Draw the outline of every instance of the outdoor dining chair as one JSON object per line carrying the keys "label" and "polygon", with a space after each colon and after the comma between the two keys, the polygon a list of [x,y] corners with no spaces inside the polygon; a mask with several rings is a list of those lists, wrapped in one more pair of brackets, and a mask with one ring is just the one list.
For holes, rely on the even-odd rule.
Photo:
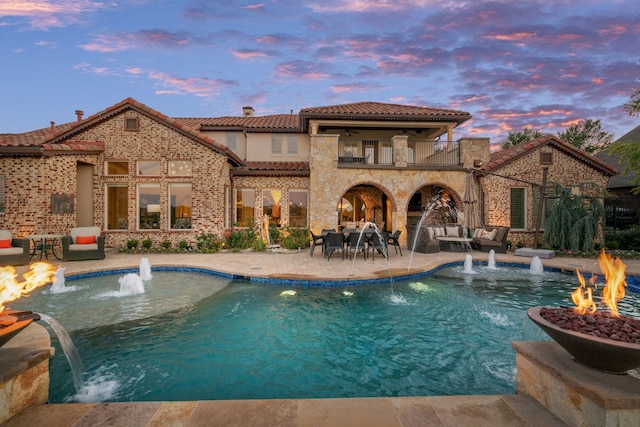
{"label": "outdoor dining chair", "polygon": [[310,245],[311,247],[310,252],[310,256],[313,256],[315,247],[317,246],[321,246],[321,251],[323,251],[324,241],[325,237],[321,234],[322,235],[315,235],[310,229],[311,241]]}
{"label": "outdoor dining chair", "polygon": [[324,256],[329,260],[334,251],[339,250],[341,253],[343,261],[344,259],[344,247],[345,241],[344,234],[339,232],[330,232],[325,236],[324,243]]}
{"label": "outdoor dining chair", "polygon": [[386,232],[381,232],[379,233],[372,233],[369,238],[368,245],[368,249],[371,249],[372,253],[372,259],[375,260],[375,253],[377,252],[382,255],[386,258],[388,257],[388,248],[387,243],[389,239],[389,234]]}
{"label": "outdoor dining chair", "polygon": [[358,251],[362,251],[364,260],[366,260],[366,253],[367,249],[366,245],[367,241],[367,237],[359,232],[349,232],[347,239],[347,243],[348,255],[350,259],[353,254],[357,253]]}
{"label": "outdoor dining chair", "polygon": [[399,241],[399,237],[401,233],[401,230],[397,230],[390,234],[387,241],[388,245],[394,246],[394,248],[396,252],[397,255],[399,249],[400,252],[401,257],[402,256],[401,245],[400,247]]}

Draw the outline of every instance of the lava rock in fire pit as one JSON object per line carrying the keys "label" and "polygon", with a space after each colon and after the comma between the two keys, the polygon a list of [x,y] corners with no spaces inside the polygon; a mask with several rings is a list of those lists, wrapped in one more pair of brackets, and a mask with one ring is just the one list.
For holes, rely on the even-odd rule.
{"label": "lava rock in fire pit", "polygon": [[610,312],[601,311],[590,314],[580,314],[571,308],[554,308],[542,307],[540,310],[540,316],[546,320],[560,327],[560,328],[621,342],[640,344],[640,320],[621,315],[618,317],[613,317]]}

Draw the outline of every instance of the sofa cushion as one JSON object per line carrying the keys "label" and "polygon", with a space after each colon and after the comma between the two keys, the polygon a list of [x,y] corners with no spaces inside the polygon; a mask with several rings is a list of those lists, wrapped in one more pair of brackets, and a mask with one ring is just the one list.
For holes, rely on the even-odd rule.
{"label": "sofa cushion", "polygon": [[23,254],[24,252],[22,247],[12,247],[8,248],[0,248],[0,256],[5,255],[16,255]]}
{"label": "sofa cushion", "polygon": [[94,243],[90,244],[70,244],[69,247],[69,251],[94,251],[98,250],[98,245],[97,243]]}
{"label": "sofa cushion", "polygon": [[490,232],[488,237],[486,238],[489,240],[496,240],[495,238],[497,234],[498,230],[497,228],[495,229],[494,229]]}
{"label": "sofa cushion", "polygon": [[0,248],[12,248],[11,239],[3,239],[1,240],[0,241]]}
{"label": "sofa cushion", "polygon": [[0,230],[0,239],[4,240],[8,239],[11,240],[12,238],[12,233],[8,230]]}
{"label": "sofa cushion", "polygon": [[460,227],[454,226],[448,226],[446,227],[445,228],[447,237],[460,237],[459,228]]}
{"label": "sofa cushion", "polygon": [[506,229],[501,227],[496,229],[497,231],[496,235],[494,236],[494,240],[500,242],[504,239],[506,233]]}

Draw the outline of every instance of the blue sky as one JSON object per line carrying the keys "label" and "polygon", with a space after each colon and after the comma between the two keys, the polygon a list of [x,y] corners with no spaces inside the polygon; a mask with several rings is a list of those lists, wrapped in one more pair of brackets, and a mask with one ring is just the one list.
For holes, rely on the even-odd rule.
{"label": "blue sky", "polygon": [[171,117],[239,116],[246,105],[254,106],[257,115],[297,112],[302,108],[362,101],[389,102],[469,111],[474,118],[455,132],[455,136],[489,136],[494,144],[505,140],[509,132],[528,126],[553,134],[582,119],[601,119],[604,129],[619,137],[640,124],[640,119],[625,115],[622,106],[640,83],[640,2],[636,0],[523,0],[519,1],[381,0],[299,0],[295,1],[173,0],[1,0],[0,5],[0,133],[18,133],[76,120],[74,110],[82,109],[87,117],[130,96]]}

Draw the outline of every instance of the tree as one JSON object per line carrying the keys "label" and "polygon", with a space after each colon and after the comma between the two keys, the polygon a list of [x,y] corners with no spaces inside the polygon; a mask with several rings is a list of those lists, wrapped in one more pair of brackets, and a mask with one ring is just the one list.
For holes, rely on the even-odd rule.
{"label": "tree", "polygon": [[595,153],[609,146],[613,140],[613,134],[603,130],[599,119],[597,120],[587,119],[569,127],[565,130],[557,133],[559,137],[572,145],[589,153]]}
{"label": "tree", "polygon": [[521,131],[513,132],[509,132],[507,139],[502,145],[501,148],[504,149],[509,148],[513,146],[519,145],[525,142],[542,136],[543,135],[541,131],[537,129],[532,129],[525,126]]}
{"label": "tree", "polygon": [[554,190],[558,198],[545,222],[544,239],[553,247],[557,249],[589,252],[594,250],[595,240],[601,220],[604,216],[604,207],[597,197],[582,197],[572,193],[571,188],[557,185]]}
{"label": "tree", "polygon": [[630,100],[623,106],[625,111],[631,116],[636,117],[640,115],[640,86],[635,91],[630,97]]}

